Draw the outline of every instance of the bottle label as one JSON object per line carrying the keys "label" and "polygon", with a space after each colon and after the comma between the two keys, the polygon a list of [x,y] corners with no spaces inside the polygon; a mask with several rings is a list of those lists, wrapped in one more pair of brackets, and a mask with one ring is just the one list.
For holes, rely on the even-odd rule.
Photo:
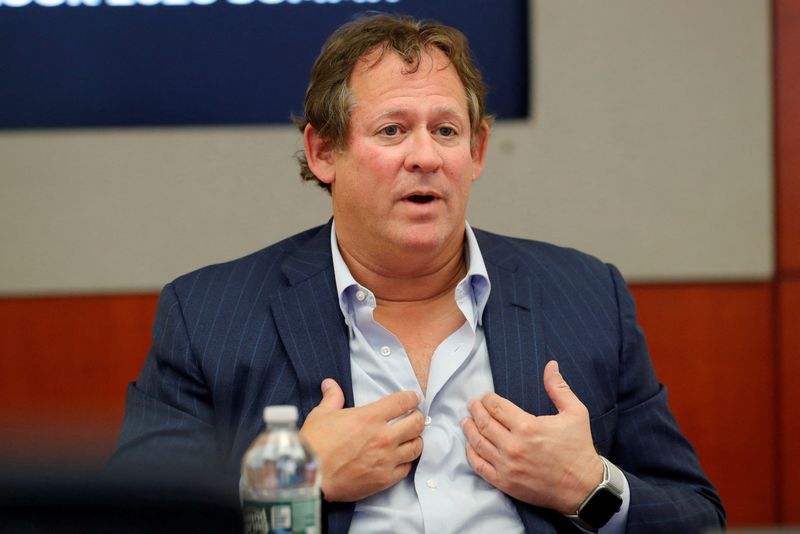
{"label": "bottle label", "polygon": [[320,499],[316,497],[286,501],[261,501],[245,500],[243,505],[244,534],[320,534]]}

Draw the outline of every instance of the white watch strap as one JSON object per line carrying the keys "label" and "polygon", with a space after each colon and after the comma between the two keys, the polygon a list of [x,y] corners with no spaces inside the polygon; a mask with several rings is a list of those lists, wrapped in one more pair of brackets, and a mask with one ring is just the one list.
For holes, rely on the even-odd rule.
{"label": "white watch strap", "polygon": [[624,475],[619,468],[604,457],[600,456],[601,459],[604,463],[607,475],[604,477],[604,481],[607,481],[607,486],[613,490],[617,494],[621,496],[624,491]]}
{"label": "white watch strap", "polygon": [[583,507],[600,488],[607,487],[621,498],[624,492],[625,482],[624,474],[618,467],[601,455],[600,458],[604,465],[604,477],[600,484],[595,488],[579,506],[575,514],[567,514],[566,516],[584,529],[584,523],[578,515]]}

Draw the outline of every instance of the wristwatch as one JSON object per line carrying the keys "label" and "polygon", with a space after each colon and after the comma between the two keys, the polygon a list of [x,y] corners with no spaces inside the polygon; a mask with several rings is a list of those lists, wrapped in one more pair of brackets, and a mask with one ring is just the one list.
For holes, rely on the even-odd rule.
{"label": "wristwatch", "polygon": [[585,530],[595,532],[608,523],[612,516],[620,510],[623,501],[622,497],[624,490],[624,476],[619,468],[600,455],[604,465],[604,479],[579,506],[576,514],[566,516]]}

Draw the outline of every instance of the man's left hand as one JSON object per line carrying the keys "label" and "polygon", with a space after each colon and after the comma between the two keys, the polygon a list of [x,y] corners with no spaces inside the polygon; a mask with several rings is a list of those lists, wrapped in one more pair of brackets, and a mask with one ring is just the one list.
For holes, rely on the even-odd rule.
{"label": "man's left hand", "polygon": [[554,360],[545,365],[543,381],[546,390],[558,411],[556,416],[535,416],[526,412],[508,400],[494,393],[488,393],[480,401],[474,400],[469,403],[470,417],[465,417],[461,425],[468,441],[466,448],[468,462],[479,476],[510,496],[533,505],[552,509],[564,514],[574,514],[582,502],[603,479],[604,466],[593,445],[590,428],[588,411],[564,380]]}

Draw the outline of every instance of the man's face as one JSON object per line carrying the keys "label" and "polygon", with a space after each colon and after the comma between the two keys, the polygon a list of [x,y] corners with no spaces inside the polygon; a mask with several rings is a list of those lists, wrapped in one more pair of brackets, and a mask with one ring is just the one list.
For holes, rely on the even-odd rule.
{"label": "man's face", "polygon": [[407,252],[439,253],[452,247],[460,249],[469,194],[472,185],[482,170],[489,127],[484,125],[473,147],[465,90],[454,68],[440,50],[434,49],[423,55],[418,70],[406,73],[409,66],[395,53],[389,52],[376,64],[377,53],[370,54],[357,64],[350,81],[350,89],[354,103],[346,149],[330,153],[330,171],[325,178],[331,182],[335,222],[342,245],[351,249],[361,247],[373,254]]}

